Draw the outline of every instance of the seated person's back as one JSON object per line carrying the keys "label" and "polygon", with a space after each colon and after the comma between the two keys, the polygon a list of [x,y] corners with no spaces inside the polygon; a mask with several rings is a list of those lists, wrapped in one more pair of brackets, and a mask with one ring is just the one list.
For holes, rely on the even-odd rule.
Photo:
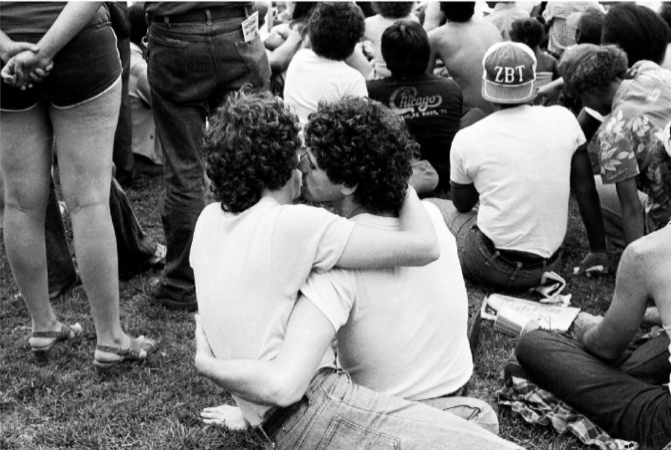
{"label": "seated person's back", "polygon": [[434,60],[437,56],[443,61],[451,77],[455,80],[462,90],[465,108],[479,107],[486,115],[493,111],[491,104],[482,98],[481,93],[482,71],[482,60],[487,50],[495,43],[503,41],[498,28],[491,23],[473,20],[473,2],[463,2],[459,3],[443,2],[441,7],[448,21],[446,24],[429,32],[429,36],[432,52],[430,59],[430,68],[434,67]]}
{"label": "seated person's back", "polygon": [[356,5],[348,3],[317,4],[307,25],[311,49],[305,48],[298,51],[289,64],[284,89],[284,98],[287,104],[294,109],[303,125],[307,124],[309,114],[316,111],[319,101],[334,102],[346,96],[367,96],[366,83],[361,73],[346,64],[344,60],[352,54],[357,43],[364,34],[364,18],[360,10]]}
{"label": "seated person's back", "polygon": [[585,140],[577,121],[569,111],[559,106],[545,107],[522,104],[501,110],[461,131],[455,136],[451,156],[451,180],[457,183],[468,184],[473,183],[480,196],[480,206],[478,212],[478,226],[495,244],[498,249],[515,250],[531,253],[547,258],[562,244],[566,230],[568,209],[571,156]]}
{"label": "seated person's back", "polygon": [[427,160],[437,172],[439,177],[439,186],[448,186],[450,174],[450,150],[453,139],[460,127],[460,120],[462,116],[462,94],[460,88],[454,81],[425,73],[430,54],[429,42],[425,31],[419,24],[408,21],[401,21],[389,27],[382,35],[382,52],[392,72],[392,77],[381,80],[367,81],[367,87],[370,97],[386,105],[404,118],[410,132],[421,146],[421,158]]}
{"label": "seated person's back", "polygon": [[[436,262],[420,268],[402,267],[373,270],[332,270],[324,274],[312,274],[302,292],[315,304],[339,304],[340,308],[334,318],[337,330],[338,354],[340,366],[350,374],[354,382],[381,392],[417,401],[445,396],[458,390],[470,379],[473,369],[472,356],[467,337],[468,301],[457,254],[455,240],[446,227],[440,213],[433,204],[425,203],[427,210],[435,225],[441,248],[441,257]],[[356,222],[384,228],[396,228],[399,219],[364,213],[351,218]]]}

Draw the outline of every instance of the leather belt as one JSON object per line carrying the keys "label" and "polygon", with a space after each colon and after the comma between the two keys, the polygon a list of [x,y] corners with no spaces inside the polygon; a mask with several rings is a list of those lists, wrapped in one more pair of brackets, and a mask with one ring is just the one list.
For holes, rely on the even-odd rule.
{"label": "leather belt", "polygon": [[526,266],[535,265],[540,265],[546,262],[549,264],[555,261],[562,251],[562,246],[548,258],[545,258],[541,256],[525,252],[506,250],[497,249],[491,239],[486,235],[476,226],[475,227],[481,237],[481,240],[490,253],[498,252],[501,257],[511,262],[517,263],[519,262]]}

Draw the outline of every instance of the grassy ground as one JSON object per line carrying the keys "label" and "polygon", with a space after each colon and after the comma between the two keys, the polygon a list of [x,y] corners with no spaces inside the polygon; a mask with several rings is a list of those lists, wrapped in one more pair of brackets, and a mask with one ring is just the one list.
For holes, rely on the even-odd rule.
{"label": "grassy ground", "polygon": [[[0,449],[49,449],[64,448],[87,449],[182,449],[201,448],[224,449],[258,449],[261,443],[248,432],[231,433],[220,428],[202,425],[197,415],[203,407],[232,401],[227,392],[198,376],[193,366],[193,323],[192,314],[168,311],[150,304],[141,294],[143,281],[156,274],[147,273],[120,284],[122,325],[132,335],[144,334],[159,340],[159,351],[147,361],[106,376],[97,375],[91,363],[95,346],[95,336],[84,289],[79,287],[53,303],[58,316],[65,323],[81,323],[85,330],[83,338],[76,343],[54,346],[49,366],[39,367],[33,365],[27,339],[30,333],[30,319],[12,278],[3,245],[0,261]],[[481,330],[481,340],[470,394],[488,401],[499,412],[502,436],[529,449],[578,449],[585,448],[578,440],[568,436],[558,436],[551,429],[528,425],[495,402],[496,391],[501,389],[503,364],[515,345],[515,339],[494,332],[491,323],[484,321]],[[572,200],[563,274],[568,282],[566,291],[573,294],[572,303],[591,313],[606,312],[613,290],[614,274],[595,279],[570,276],[572,267],[577,266],[587,249],[576,203]],[[151,235],[162,242],[159,208],[163,187],[160,176],[140,178],[128,192],[142,226]],[[490,291],[468,284],[470,308],[475,310]],[[619,252],[610,247],[612,268],[616,267]]]}

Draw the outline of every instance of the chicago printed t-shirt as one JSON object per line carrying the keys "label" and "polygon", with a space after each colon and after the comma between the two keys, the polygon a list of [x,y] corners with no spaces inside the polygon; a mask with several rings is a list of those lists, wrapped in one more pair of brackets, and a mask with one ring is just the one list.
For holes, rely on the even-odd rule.
{"label": "chicago printed t-shirt", "polygon": [[515,250],[535,254],[548,259],[562,244],[567,228],[571,165],[573,154],[585,141],[585,137],[576,119],[570,111],[560,106],[549,107],[522,105],[496,112],[471,126],[458,132],[453,142],[451,153],[451,181],[460,184],[473,184],[479,194],[480,204],[477,217],[477,225],[484,234],[492,240],[496,248],[504,250]]}
{"label": "chicago printed t-shirt", "polygon": [[[436,230],[441,252],[439,260],[422,267],[401,267],[372,270],[354,270],[336,269],[320,274],[312,273],[302,292],[330,321],[337,331],[338,356],[341,367],[348,372],[354,382],[376,391],[413,400],[423,400],[451,394],[464,385],[471,377],[473,370],[472,356],[467,337],[468,313],[468,301],[457,252],[455,239],[447,228],[438,209],[431,203],[423,202]],[[351,219],[356,222],[390,230],[398,229],[398,219],[367,214],[361,214]]]}
{"label": "chicago printed t-shirt", "polygon": [[458,85],[454,81],[432,75],[423,75],[418,77],[402,78],[393,77],[380,80],[367,81],[367,87],[370,98],[381,102],[403,117],[407,124],[410,132],[420,144],[423,159],[427,159],[437,171],[440,177],[448,178],[450,173],[450,150],[453,139],[460,127],[460,122],[462,115],[462,93]]}
{"label": "chicago printed t-shirt", "polygon": [[302,125],[308,124],[308,115],[317,111],[319,101],[336,102],[346,96],[367,97],[366,82],[362,74],[342,61],[331,60],[317,55],[310,49],[301,49],[294,56],[288,67],[284,91],[284,100],[294,111],[298,116]]}
{"label": "chicago printed t-shirt", "polygon": [[[298,205],[280,205],[275,199],[264,197],[254,206],[239,214],[223,212],[218,202],[207,206],[200,215],[195,229],[189,262],[194,270],[196,290],[201,321],[215,356],[221,359],[237,358],[270,360],[277,355],[284,339],[287,322],[301,287],[312,270],[323,271],[331,269],[339,259],[355,224],[320,208]],[[254,426],[262,422],[270,407],[254,404],[234,397],[249,422]],[[335,355],[327,353],[319,367],[333,366]]]}

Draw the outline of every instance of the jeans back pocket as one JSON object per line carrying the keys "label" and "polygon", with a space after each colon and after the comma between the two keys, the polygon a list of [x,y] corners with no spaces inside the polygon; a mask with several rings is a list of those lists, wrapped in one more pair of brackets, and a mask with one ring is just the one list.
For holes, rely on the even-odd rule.
{"label": "jeans back pocket", "polygon": [[399,439],[378,432],[361,426],[339,416],[336,416],[331,422],[324,437],[319,444],[318,450],[333,450],[337,449],[360,450],[397,450],[401,448],[401,444]]}

